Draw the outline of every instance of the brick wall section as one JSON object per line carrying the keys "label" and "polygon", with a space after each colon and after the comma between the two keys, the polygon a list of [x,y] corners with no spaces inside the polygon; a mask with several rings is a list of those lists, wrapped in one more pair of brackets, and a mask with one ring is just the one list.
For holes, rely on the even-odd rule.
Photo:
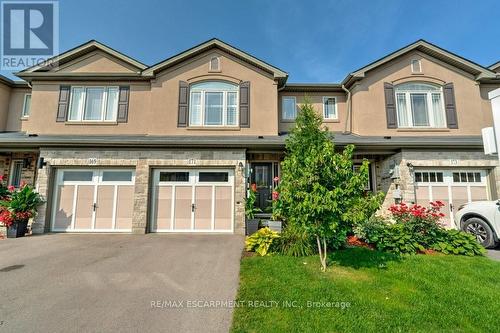
{"label": "brick wall section", "polygon": [[[240,163],[245,166],[245,149],[225,150],[173,150],[103,150],[99,151],[87,150],[58,150],[42,149],[40,155],[48,163],[39,173],[37,184],[39,191],[45,198],[50,198],[49,193],[52,187],[49,183],[51,173],[55,168],[62,167],[134,167],[136,171],[136,178],[134,194],[134,209],[132,227],[133,233],[140,234],[147,232],[150,205],[148,201],[149,197],[151,169],[165,167],[201,167],[206,166],[231,168],[235,170],[235,233],[244,234],[245,213],[244,208],[245,186],[244,171],[239,168]],[[39,213],[33,226],[33,233],[42,233],[49,230],[49,218],[51,202],[49,202],[39,208]]]}
{"label": "brick wall section", "polygon": [[[486,169],[492,172],[495,183],[493,196],[500,197],[500,170],[497,156],[486,156],[482,151],[441,151],[411,150],[407,149],[376,162],[376,174],[377,190],[387,193],[381,211],[382,214],[386,213],[389,206],[395,202],[393,197],[394,191],[398,186],[401,191],[402,200],[406,202],[415,202],[413,178],[407,163],[411,163],[416,168],[467,168]],[[395,179],[391,179],[389,173],[391,165],[399,165],[400,178]]]}
{"label": "brick wall section", "polygon": [[11,164],[12,160],[19,160],[28,159],[31,161],[30,166],[26,168],[24,167],[22,168],[21,181],[26,183],[30,185],[34,184],[36,172],[36,166],[38,154],[31,152],[14,152],[10,153],[0,154],[0,175],[3,175],[4,179],[5,179],[4,184],[8,182],[10,176],[11,168]]}

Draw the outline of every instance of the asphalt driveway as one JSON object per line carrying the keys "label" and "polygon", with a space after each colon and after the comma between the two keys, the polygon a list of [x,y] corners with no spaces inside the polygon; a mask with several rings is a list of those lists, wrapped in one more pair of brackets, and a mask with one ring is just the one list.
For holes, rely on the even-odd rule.
{"label": "asphalt driveway", "polygon": [[488,257],[489,257],[494,260],[499,261],[500,261],[500,246],[498,246],[494,249],[488,249],[487,252]]}
{"label": "asphalt driveway", "polygon": [[0,332],[92,332],[127,331],[198,332],[228,332],[233,311],[229,302],[235,298],[238,285],[239,261],[243,244],[243,237],[231,235],[74,235],[54,234],[16,239],[0,240]]}

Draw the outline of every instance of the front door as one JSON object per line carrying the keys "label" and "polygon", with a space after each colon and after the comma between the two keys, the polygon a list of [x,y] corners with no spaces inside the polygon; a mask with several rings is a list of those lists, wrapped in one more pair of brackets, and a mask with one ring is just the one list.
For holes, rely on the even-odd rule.
{"label": "front door", "polygon": [[256,206],[264,212],[268,211],[271,204],[272,186],[272,163],[252,163],[252,168],[251,183],[256,184],[257,192],[256,196],[257,198],[256,202]]}

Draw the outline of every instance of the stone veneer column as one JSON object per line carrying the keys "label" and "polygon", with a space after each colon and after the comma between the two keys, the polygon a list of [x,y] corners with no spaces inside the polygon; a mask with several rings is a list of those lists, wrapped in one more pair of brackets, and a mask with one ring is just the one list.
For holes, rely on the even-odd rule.
{"label": "stone veneer column", "polygon": [[239,167],[236,167],[235,174],[235,196],[234,200],[235,204],[234,225],[234,234],[245,235],[245,206],[246,188],[244,171],[245,169],[245,160],[241,161],[243,165],[242,171]]}
{"label": "stone veneer column", "polygon": [[134,199],[134,208],[132,222],[132,233],[137,234],[142,234],[146,233],[147,229],[148,221],[148,206],[149,184],[149,176],[150,172],[149,165],[146,159],[139,159],[136,168],[135,178]]}
{"label": "stone veneer column", "polygon": [[35,219],[32,224],[32,230],[33,234],[42,234],[49,229],[49,226],[46,226],[45,223],[50,221],[50,217],[46,215],[48,211],[48,206],[51,202],[47,202],[49,195],[49,181],[51,170],[50,166],[46,166],[42,169],[38,170],[38,174],[36,182],[36,189],[45,201],[45,203],[38,208],[37,217],[36,215]]}

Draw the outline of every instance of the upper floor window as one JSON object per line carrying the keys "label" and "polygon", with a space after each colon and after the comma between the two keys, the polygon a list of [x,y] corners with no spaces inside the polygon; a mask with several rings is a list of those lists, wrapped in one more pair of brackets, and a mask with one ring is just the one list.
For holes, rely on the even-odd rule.
{"label": "upper floor window", "polygon": [[411,59],[411,69],[412,73],[422,73],[421,61],[417,59],[413,59],[412,61]]}
{"label": "upper floor window", "polygon": [[217,81],[208,81],[191,85],[190,89],[189,118],[189,126],[238,126],[238,85],[227,82]]}
{"label": "upper floor window", "polygon": [[29,117],[31,105],[31,94],[25,94],[24,99],[23,107],[22,112],[22,117],[25,118]]}
{"label": "upper floor window", "polygon": [[115,86],[103,87],[91,86],[85,87],[79,86],[71,87],[71,93],[68,118],[68,121],[116,121],[117,116],[119,92],[119,87]]}
{"label": "upper floor window", "polygon": [[220,58],[216,56],[215,56],[210,59],[209,71],[220,71]]}
{"label": "upper floor window", "polygon": [[282,99],[282,119],[285,120],[293,120],[295,119],[297,114],[297,110],[296,97],[292,96],[284,96]]}
{"label": "upper floor window", "polygon": [[323,118],[326,119],[338,119],[336,104],[336,98],[334,97],[323,97]]}
{"label": "upper floor window", "polygon": [[409,128],[416,127],[421,127],[442,128],[446,127],[445,112],[442,89],[440,86],[424,83],[405,83],[395,87],[397,109],[398,127],[405,127]]}

